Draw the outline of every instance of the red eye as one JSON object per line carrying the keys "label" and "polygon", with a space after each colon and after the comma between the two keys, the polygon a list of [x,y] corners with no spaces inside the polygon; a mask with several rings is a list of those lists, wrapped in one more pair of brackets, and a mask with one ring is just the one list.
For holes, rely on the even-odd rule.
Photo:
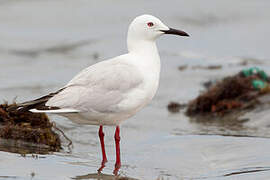
{"label": "red eye", "polygon": [[148,27],[152,27],[154,24],[151,22],[149,22],[147,23]]}

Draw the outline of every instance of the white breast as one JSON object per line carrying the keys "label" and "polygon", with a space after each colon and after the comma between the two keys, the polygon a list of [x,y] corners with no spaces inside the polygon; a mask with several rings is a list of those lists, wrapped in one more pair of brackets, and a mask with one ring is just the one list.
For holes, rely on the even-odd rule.
{"label": "white breast", "polygon": [[143,57],[136,55],[137,56],[134,55],[130,58],[129,63],[130,63],[138,68],[138,73],[141,73],[143,77],[143,81],[141,85],[132,91],[128,93],[126,99],[118,105],[123,109],[128,109],[134,113],[131,114],[134,114],[150,102],[156,93],[157,89],[158,89],[160,72],[160,59],[158,54],[153,55],[152,53],[150,57],[145,55]]}

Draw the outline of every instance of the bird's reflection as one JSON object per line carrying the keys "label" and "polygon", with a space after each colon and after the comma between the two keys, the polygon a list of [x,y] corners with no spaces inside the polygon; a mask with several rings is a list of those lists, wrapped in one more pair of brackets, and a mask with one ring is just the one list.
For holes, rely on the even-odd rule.
{"label": "bird's reflection", "polygon": [[120,176],[116,176],[108,174],[98,173],[94,173],[85,175],[77,176],[71,179],[80,180],[85,180],[89,179],[94,180],[139,180],[137,179],[128,177]]}

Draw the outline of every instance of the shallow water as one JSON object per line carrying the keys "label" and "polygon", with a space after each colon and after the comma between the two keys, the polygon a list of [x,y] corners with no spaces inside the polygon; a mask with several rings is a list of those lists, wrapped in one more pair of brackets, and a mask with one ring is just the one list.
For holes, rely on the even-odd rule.
{"label": "shallow water", "polygon": [[[136,179],[270,179],[269,138],[269,108],[259,108],[239,118],[243,120],[236,124],[233,120],[217,121],[205,121],[191,120],[182,113],[172,114],[168,112],[166,106],[171,100],[185,103],[198,95],[203,89],[202,83],[233,74],[244,68],[252,66],[262,67],[266,72],[270,72],[269,59],[270,55],[268,34],[270,30],[269,21],[270,14],[269,10],[270,2],[265,0],[257,1],[250,0],[238,1],[227,0],[220,1],[208,0],[199,2],[194,0],[188,1],[178,0],[168,1],[107,1],[65,0],[61,1],[1,0],[0,5],[0,99],[11,101],[16,97],[19,102],[35,98],[60,88],[81,69],[99,61],[126,52],[125,38],[128,25],[132,18],[143,13],[148,13],[158,16],[167,24],[173,27],[182,29],[191,34],[191,38],[181,38],[174,36],[162,37],[158,42],[162,64],[161,80],[158,92],[152,103],[135,116],[123,123],[121,129],[122,167],[119,175]],[[96,175],[100,162],[100,151],[97,133],[98,127],[76,125],[64,118],[56,116],[50,116],[74,143],[71,153],[65,145],[63,152],[34,157],[30,154],[25,157],[15,153],[0,151],[0,179],[113,179],[114,156],[113,127],[105,128],[105,140],[109,161],[101,176]],[[222,65],[222,69],[211,70],[192,67],[201,66]],[[179,71],[178,66],[189,65],[185,71]],[[242,65],[242,61],[248,61],[247,67]]]}

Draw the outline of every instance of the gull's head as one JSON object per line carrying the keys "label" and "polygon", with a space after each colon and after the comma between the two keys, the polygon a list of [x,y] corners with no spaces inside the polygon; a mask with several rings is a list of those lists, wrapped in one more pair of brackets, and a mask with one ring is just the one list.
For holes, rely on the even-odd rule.
{"label": "gull's head", "polygon": [[159,37],[164,34],[172,34],[182,36],[189,36],[186,32],[179,30],[174,29],[167,26],[160,20],[157,18],[151,15],[143,15],[136,17],[132,22],[129,27],[128,34],[128,36],[133,36],[139,39],[146,40],[155,40]]}
{"label": "gull's head", "polygon": [[162,21],[155,17],[151,15],[143,15],[136,17],[131,23],[129,27],[128,34],[128,45],[131,46],[131,45],[140,41],[154,41],[159,37],[162,35],[167,34],[172,34],[182,36],[189,36],[187,33],[181,30],[177,30],[169,27],[165,25]]}

